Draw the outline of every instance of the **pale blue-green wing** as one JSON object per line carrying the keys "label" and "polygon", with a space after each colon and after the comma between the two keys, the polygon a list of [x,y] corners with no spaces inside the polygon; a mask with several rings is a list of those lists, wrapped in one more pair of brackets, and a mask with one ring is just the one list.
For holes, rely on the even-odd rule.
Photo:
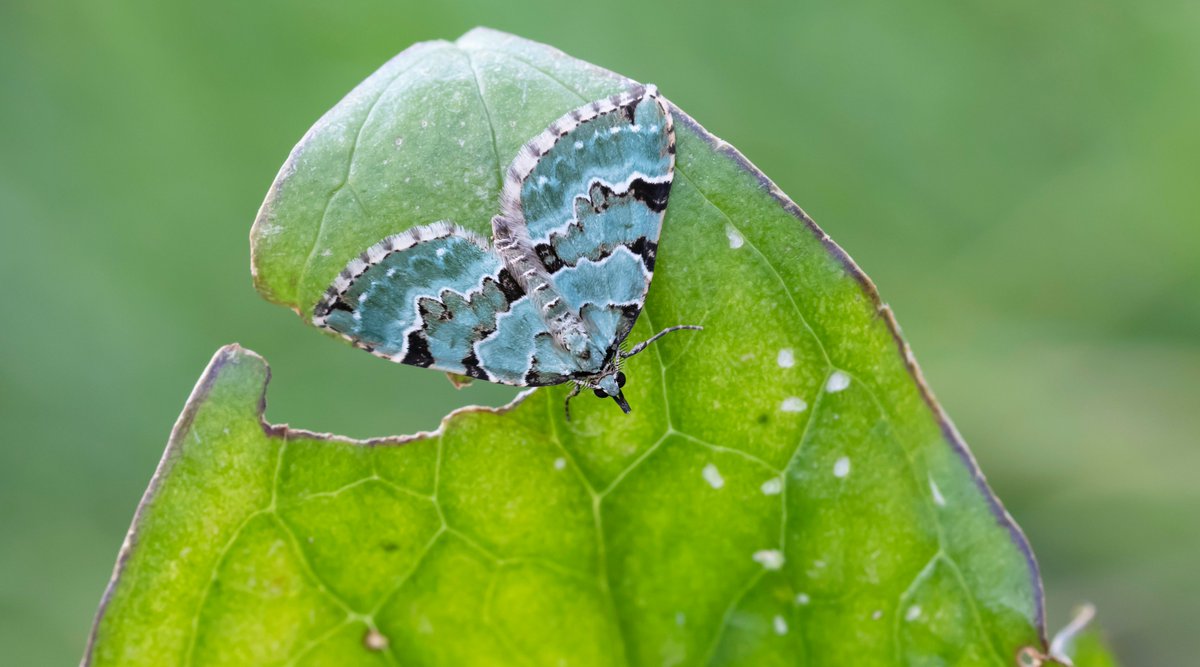
{"label": "pale blue-green wing", "polygon": [[540,386],[560,384],[569,380],[583,378],[577,360],[555,342],[535,302],[528,297],[514,302],[508,311],[499,314],[495,332],[480,341],[476,346],[477,357],[485,364],[489,373],[501,382],[524,386]]}
{"label": "pale blue-green wing", "polygon": [[554,287],[578,314],[591,323],[603,349],[620,343],[629,332],[641,308],[652,277],[662,222],[672,184],[675,153],[673,126],[669,108],[653,86],[638,86],[626,92],[570,111],[522,148],[508,170],[501,203],[503,216],[524,226],[530,248],[550,275]]}
{"label": "pale blue-green wing", "polygon": [[[534,364],[531,359],[535,339],[550,336],[543,323],[525,314],[534,310],[526,294],[485,240],[448,223],[441,222],[426,226],[416,227],[378,242],[346,266],[314,309],[313,324],[336,332],[360,348],[392,361],[471,376],[482,380],[524,386]],[[567,367],[553,367],[539,376],[547,385],[566,381]],[[485,353],[478,346],[487,341]]]}

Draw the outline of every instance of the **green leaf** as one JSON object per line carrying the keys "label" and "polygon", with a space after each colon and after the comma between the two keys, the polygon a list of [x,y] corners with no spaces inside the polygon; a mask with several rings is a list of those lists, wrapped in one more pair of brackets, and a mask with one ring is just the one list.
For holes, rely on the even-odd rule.
{"label": "green leaf", "polygon": [[1050,644],[1049,652],[1055,661],[1045,664],[1066,665],[1073,667],[1117,667],[1117,662],[1109,650],[1101,634],[1092,624],[1096,611],[1094,605],[1086,604],[1077,608],[1071,621],[1055,635]]}
{"label": "green leaf", "polygon": [[[436,433],[364,443],[268,425],[262,419],[267,368],[261,357],[232,346],[219,352],[190,399],[137,516],[95,626],[90,664],[767,665],[1015,664],[1022,649],[1045,653],[1040,582],[1026,540],[989,490],[961,440],[929,394],[887,307],[849,257],[743,156],[677,109],[678,166],[651,296],[631,340],[670,324],[702,323],[705,331],[668,337],[626,365],[631,416],[604,401],[582,398],[563,421],[564,387],[531,391],[503,410],[467,409],[450,415]],[[455,42],[417,45],[386,64],[319,121],[287,160],[252,230],[256,284],[266,297],[309,317],[313,303],[348,259],[388,234],[445,217],[484,233],[497,201],[501,171],[520,145],[568,109],[625,88],[627,80],[538,44],[478,29]]]}
{"label": "green leaf", "polygon": [[1088,630],[1081,634],[1075,641],[1071,657],[1074,667],[1118,667],[1118,663],[1110,651],[1101,633],[1097,630]]}

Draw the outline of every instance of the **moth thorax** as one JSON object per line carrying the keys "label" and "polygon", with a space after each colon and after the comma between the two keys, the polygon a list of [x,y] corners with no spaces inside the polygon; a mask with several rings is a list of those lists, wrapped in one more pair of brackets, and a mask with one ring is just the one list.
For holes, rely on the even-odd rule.
{"label": "moth thorax", "polygon": [[555,335],[556,339],[565,351],[569,353],[574,360],[580,372],[595,373],[600,371],[604,363],[604,352],[596,346],[594,338],[588,333],[582,323],[576,318],[568,318],[573,320],[571,325]]}

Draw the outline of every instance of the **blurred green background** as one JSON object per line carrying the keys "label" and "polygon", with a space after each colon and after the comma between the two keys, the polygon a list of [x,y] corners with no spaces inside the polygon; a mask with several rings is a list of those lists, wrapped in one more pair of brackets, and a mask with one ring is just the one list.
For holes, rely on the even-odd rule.
{"label": "blurred green background", "polygon": [[789,2],[430,3],[289,1],[97,2],[7,0],[0,7],[0,275],[9,295],[0,348],[0,655],[12,666],[75,663],[129,520],[191,386],[217,347],[235,340],[265,355],[274,369],[268,418],[362,437],[434,428],[443,411],[469,401],[503,402],[512,392],[490,386],[456,392],[436,373],[392,365],[318,335],[289,312],[258,299],[249,282],[247,232],[262,197],[288,151],[315,119],[382,62],[414,41],[454,37],[480,24],[521,34],[660,87],[671,99],[758,164],[861,263],[896,311],[933,387],[971,445],[995,489],[1029,535],[1043,568],[1052,631],[1077,601],[1092,600],[1117,651],[1129,665],[1180,665],[1200,654],[1200,521],[1200,295],[1200,4],[1186,0],[1117,3],[1100,0]]}

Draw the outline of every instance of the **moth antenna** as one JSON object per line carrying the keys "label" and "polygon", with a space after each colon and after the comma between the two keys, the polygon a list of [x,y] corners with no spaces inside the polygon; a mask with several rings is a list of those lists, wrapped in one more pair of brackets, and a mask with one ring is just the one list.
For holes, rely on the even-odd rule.
{"label": "moth antenna", "polygon": [[704,328],[699,325],[676,325],[665,329],[659,332],[650,338],[636,345],[627,352],[621,352],[620,356],[622,360],[633,356],[639,353],[655,341],[669,333],[681,330],[695,330],[700,331]]}

